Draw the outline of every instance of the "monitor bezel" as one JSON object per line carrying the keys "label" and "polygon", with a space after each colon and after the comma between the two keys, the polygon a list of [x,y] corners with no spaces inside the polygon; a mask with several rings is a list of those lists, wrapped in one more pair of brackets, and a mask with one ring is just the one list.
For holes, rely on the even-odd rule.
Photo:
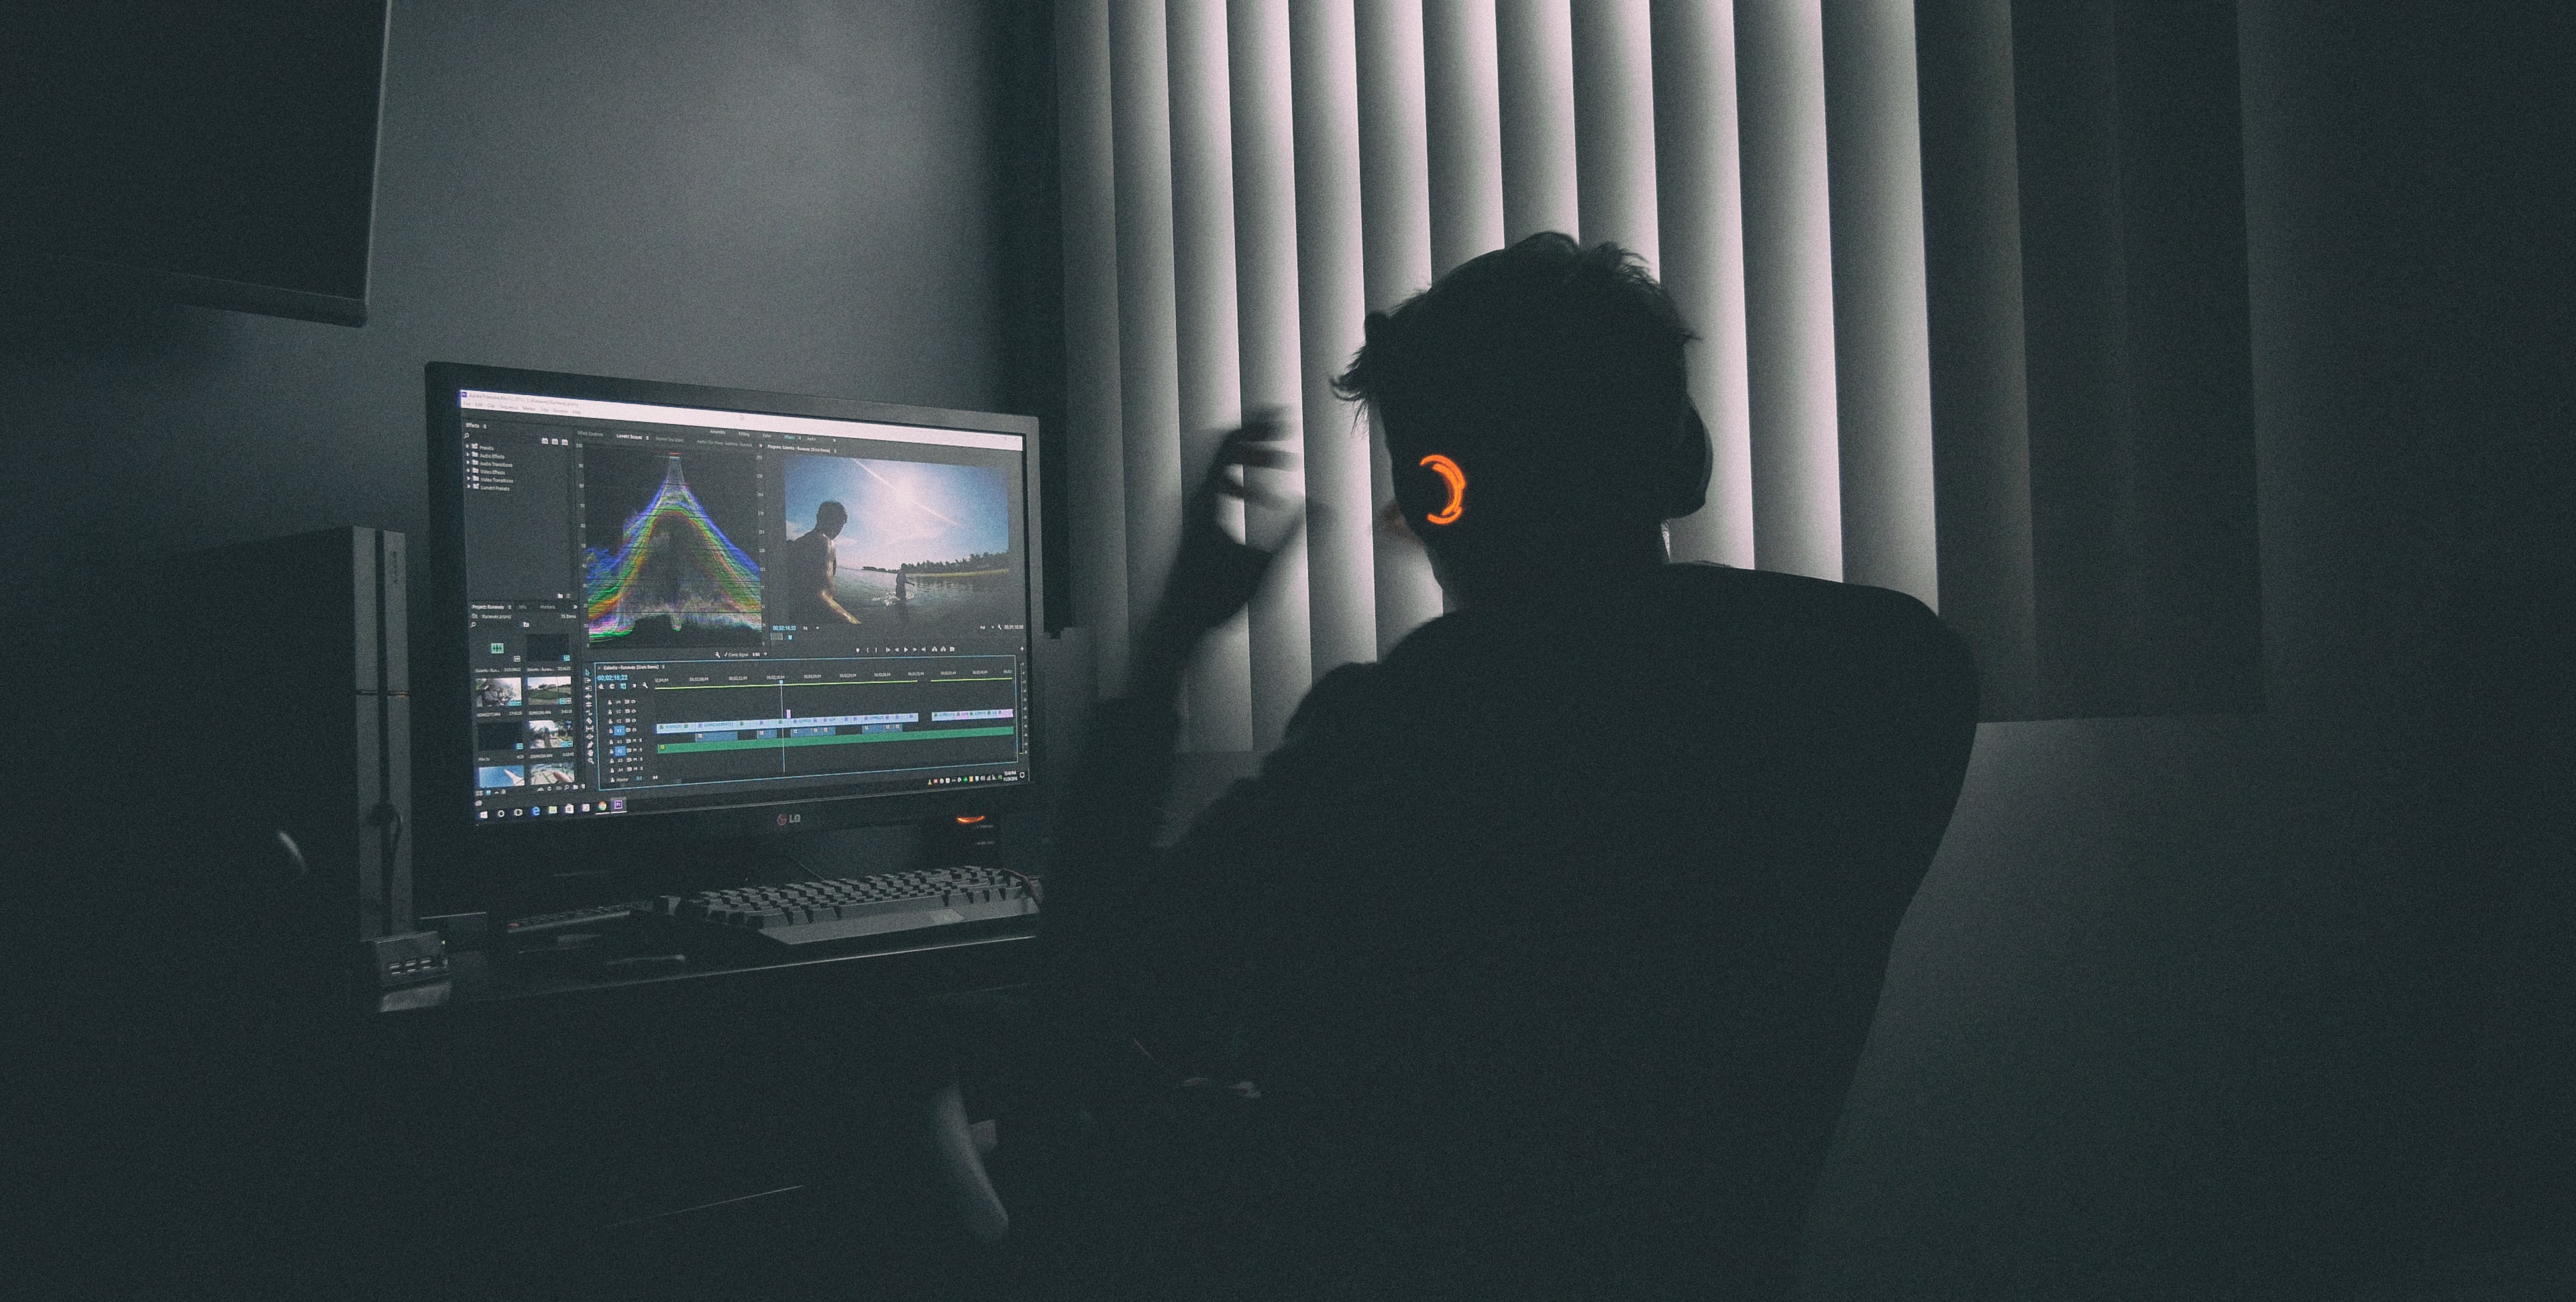
{"label": "monitor bezel", "polygon": [[[619,854],[624,849],[671,840],[733,839],[1026,812],[1037,807],[1045,720],[1040,662],[1045,623],[1040,474],[1041,422],[1034,416],[912,406],[842,398],[433,361],[424,367],[429,453],[430,527],[426,557],[426,609],[414,612],[412,720],[415,740],[415,815],[425,852],[478,878],[487,876],[495,860]],[[795,795],[712,808],[653,811],[551,823],[477,824],[472,815],[470,712],[462,706],[471,660],[464,559],[462,390],[515,392],[557,397],[1022,435],[1021,489],[1026,558],[1029,777],[1022,782],[957,791]],[[466,894],[483,895],[512,884],[485,881]]]}

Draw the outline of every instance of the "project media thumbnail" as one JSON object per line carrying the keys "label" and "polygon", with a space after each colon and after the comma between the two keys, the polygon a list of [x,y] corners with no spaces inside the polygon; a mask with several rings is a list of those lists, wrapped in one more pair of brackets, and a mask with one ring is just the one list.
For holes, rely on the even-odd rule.
{"label": "project media thumbnail", "polygon": [[576,766],[568,756],[552,757],[545,752],[568,752],[574,744],[572,675],[551,672],[476,675],[472,683],[475,745],[486,761],[475,765],[475,786],[482,790],[574,785],[578,782]]}

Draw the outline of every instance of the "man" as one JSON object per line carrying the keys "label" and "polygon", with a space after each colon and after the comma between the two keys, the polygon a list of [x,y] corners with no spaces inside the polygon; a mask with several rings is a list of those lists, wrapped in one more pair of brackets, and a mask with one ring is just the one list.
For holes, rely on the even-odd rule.
{"label": "man", "polygon": [[1192,648],[1250,598],[1272,549],[1230,542],[1214,521],[1237,467],[1282,464],[1261,426],[1235,434],[1196,495],[1168,593],[1139,638],[1126,700],[1104,704],[1057,830],[1047,937],[1098,1044],[1132,1037],[1137,1061],[1240,1088],[1184,1112],[1129,1107],[1124,1139],[1139,1191],[1092,1227],[1171,1288],[1316,1296],[1782,1296],[1794,1274],[1800,1223],[1873,1012],[1893,933],[1944,832],[1974,733],[1975,670],[1962,644],[1910,596],[1780,574],[1668,563],[1662,523],[1702,505],[1711,449],[1686,393],[1685,327],[1662,290],[1626,252],[1545,233],[1466,263],[1391,313],[1373,313],[1341,392],[1366,404],[1397,466],[1396,500],[1452,605],[1376,663],[1341,666],[1314,685],[1279,748],[1164,851],[1150,848],[1179,725],[1173,703]]}
{"label": "man", "polygon": [[782,617],[772,621],[806,627],[835,623],[859,623],[830,592],[837,572],[837,557],[832,544],[847,523],[847,510],[836,500],[827,500],[818,505],[813,528],[789,542],[776,568],[777,586],[784,596]]}

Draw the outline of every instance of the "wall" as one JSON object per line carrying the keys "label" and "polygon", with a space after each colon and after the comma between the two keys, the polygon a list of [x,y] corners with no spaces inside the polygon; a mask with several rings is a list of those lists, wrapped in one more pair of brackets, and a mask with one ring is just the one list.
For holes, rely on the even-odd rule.
{"label": "wall", "polygon": [[83,843],[66,819],[149,823],[153,788],[187,778],[149,771],[140,683],[155,676],[145,639],[165,557],[188,549],[345,523],[426,532],[421,365],[433,358],[971,409],[1033,409],[1026,285],[1012,276],[1027,249],[1006,162],[1033,151],[1006,138],[995,63],[1010,52],[1004,3],[492,3],[395,4],[383,118],[369,325],[353,329],[197,309],[0,290],[0,548],[19,631],[7,640],[9,711],[40,743],[13,747],[14,812]]}
{"label": "wall", "polygon": [[2001,723],[1984,727],[1956,821],[1905,926],[1813,1229],[1817,1297],[2326,1297],[2441,1255],[2532,1241],[2529,1181],[2492,1165],[2499,1097],[2550,1088],[2544,1013],[2493,997],[2520,960],[2511,945],[2526,872],[2565,864],[2566,823],[2543,812],[2566,781],[2571,476],[2576,108],[2562,74],[2576,48],[2568,14],[2543,5],[2467,7],[2240,0],[2240,26],[2258,438],[2266,712],[2257,717]]}

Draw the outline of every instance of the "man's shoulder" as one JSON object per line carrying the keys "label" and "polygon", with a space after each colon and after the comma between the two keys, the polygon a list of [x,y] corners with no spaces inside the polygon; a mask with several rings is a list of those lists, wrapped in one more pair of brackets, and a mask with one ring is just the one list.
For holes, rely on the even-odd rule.
{"label": "man's shoulder", "polygon": [[1844,619],[1916,622],[1933,618],[1931,610],[1915,597],[1892,589],[1776,571],[1745,569],[1713,564],[1675,563],[1656,571],[1649,599],[1675,600],[1717,612],[1738,614],[1763,613]]}
{"label": "man's shoulder", "polygon": [[1712,647],[1725,648],[1752,661],[1774,663],[1793,676],[1851,674],[1904,681],[1920,689],[1974,692],[1975,662],[1964,641],[1921,599],[1899,590],[1776,572],[1679,566],[1670,568],[1698,572],[1672,576],[1671,581],[1694,590],[1699,631]]}
{"label": "man's shoulder", "polygon": [[1287,741],[1311,737],[1319,731],[1336,731],[1364,724],[1380,715],[1379,707],[1388,684],[1388,669],[1380,662],[1350,662],[1334,668],[1317,680],[1298,704],[1285,729]]}
{"label": "man's shoulder", "polygon": [[[1605,638],[1616,640],[1680,638],[1701,646],[1825,633],[1864,638],[1877,635],[1950,640],[1949,631],[1923,602],[1901,591],[1785,573],[1697,563],[1674,563],[1569,600],[1564,607],[1509,617],[1474,611],[1446,615],[1428,622],[1403,640],[1387,659],[1398,670],[1435,665],[1500,643],[1563,645]],[[1365,675],[1351,680],[1353,690],[1365,690]]]}
{"label": "man's shoulder", "polygon": [[1562,610],[1514,613],[1463,611],[1433,620],[1405,639],[1373,673],[1353,672],[1332,694],[1334,707],[1354,714],[1391,715],[1414,697],[1493,687],[1580,695],[1561,671],[1570,665],[1632,679],[1654,678],[1684,690],[1740,691],[1755,683],[1787,688],[1900,682],[1947,695],[1974,693],[1974,660],[1961,640],[1921,601],[1900,591],[1783,573],[1699,564],[1672,564],[1570,600]]}
{"label": "man's shoulder", "polygon": [[1923,601],[1903,591],[1863,584],[1825,580],[1794,574],[1707,565],[1667,565],[1643,604],[1663,617],[1648,616],[1651,623],[1694,626],[1720,641],[1764,640],[1857,642],[1909,647],[1931,654],[1964,653],[1964,645]]}

